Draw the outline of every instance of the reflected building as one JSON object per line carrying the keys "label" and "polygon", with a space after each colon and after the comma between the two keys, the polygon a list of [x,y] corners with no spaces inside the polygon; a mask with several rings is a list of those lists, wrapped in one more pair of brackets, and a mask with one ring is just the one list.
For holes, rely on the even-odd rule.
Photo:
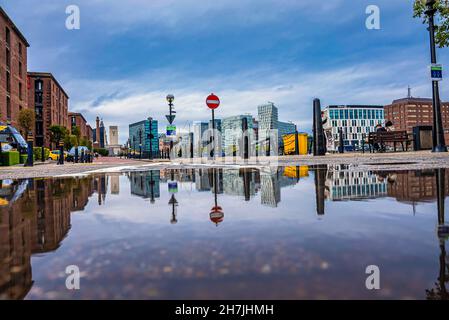
{"label": "reflected building", "polygon": [[149,172],[135,172],[131,173],[128,177],[130,181],[131,189],[131,194],[141,197],[145,199],[150,199],[154,200],[156,198],[160,198],[160,170],[153,170]]}
{"label": "reflected building", "polygon": [[279,178],[279,171],[271,172],[271,170],[268,172],[262,170],[260,174],[261,188],[261,204],[267,206],[272,207],[276,207],[281,200],[281,196]]}
{"label": "reflected building", "polygon": [[329,165],[328,168],[326,180],[326,198],[331,201],[340,201],[357,200],[378,198],[387,196],[387,182],[377,175],[370,171],[360,171],[345,165]]}
{"label": "reflected building", "polygon": [[27,294],[33,285],[31,265],[31,255],[49,252],[56,250],[67,235],[71,226],[70,214],[74,211],[82,210],[88,202],[88,198],[93,194],[94,190],[92,177],[77,179],[53,179],[10,181],[1,181],[0,187],[0,299],[23,299]]}
{"label": "reflected building", "polygon": [[222,173],[223,177],[223,190],[225,194],[233,196],[237,196],[244,197],[247,201],[256,194],[258,190],[258,186],[256,183],[256,177],[259,173],[258,171],[245,169],[241,170],[237,169],[230,170],[226,170]]}
{"label": "reflected building", "polygon": [[110,176],[111,186],[111,194],[114,195],[119,195],[120,191],[120,175],[112,175]]}
{"label": "reflected building", "polygon": [[[435,182],[435,170],[431,170],[411,171],[412,170],[389,172],[378,172],[378,175],[385,178],[388,182],[388,196],[394,198],[398,201],[403,203],[412,204],[412,205],[419,202],[433,202],[437,197],[437,186]],[[444,193],[447,197],[449,194],[449,183],[446,183],[444,189]],[[449,181],[449,170],[445,170],[444,178],[446,182]]]}

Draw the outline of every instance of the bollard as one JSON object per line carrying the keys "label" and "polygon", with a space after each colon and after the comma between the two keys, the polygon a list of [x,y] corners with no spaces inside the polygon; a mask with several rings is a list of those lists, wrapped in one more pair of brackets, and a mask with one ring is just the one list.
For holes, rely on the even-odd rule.
{"label": "bollard", "polygon": [[31,167],[34,165],[33,156],[33,143],[34,141],[31,130],[28,134],[27,139],[28,145],[27,156],[28,154],[26,165],[24,166]]}
{"label": "bollard", "polygon": [[313,152],[314,156],[324,156],[326,152],[324,143],[325,141],[324,133],[323,129],[321,113],[321,107],[320,100],[318,99],[314,99],[313,104],[313,131],[314,145]]}
{"label": "bollard", "polygon": [[344,152],[344,144],[343,133],[343,129],[341,128],[339,128],[339,146],[338,150],[340,154],[343,154]]}
{"label": "bollard", "polygon": [[242,120],[243,141],[243,159],[247,160],[249,157],[249,146],[248,127],[248,120],[245,116]]}
{"label": "bollard", "polygon": [[77,145],[75,148],[74,163],[78,163],[79,161],[79,151]]}
{"label": "bollard", "polygon": [[295,130],[295,155],[299,155],[299,141],[298,132],[299,131]]}
{"label": "bollard", "polygon": [[59,163],[57,164],[61,165],[64,165],[64,142],[62,141],[60,142],[59,143]]}
{"label": "bollard", "polygon": [[194,157],[194,135],[193,133],[189,133],[190,149],[190,158],[193,159]]}

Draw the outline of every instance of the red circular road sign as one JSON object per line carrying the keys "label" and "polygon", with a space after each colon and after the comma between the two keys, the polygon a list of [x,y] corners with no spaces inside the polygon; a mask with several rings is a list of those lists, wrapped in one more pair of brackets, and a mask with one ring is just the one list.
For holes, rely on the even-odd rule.
{"label": "red circular road sign", "polygon": [[216,95],[212,94],[207,97],[206,102],[207,106],[211,109],[215,109],[219,107],[220,103],[220,100]]}

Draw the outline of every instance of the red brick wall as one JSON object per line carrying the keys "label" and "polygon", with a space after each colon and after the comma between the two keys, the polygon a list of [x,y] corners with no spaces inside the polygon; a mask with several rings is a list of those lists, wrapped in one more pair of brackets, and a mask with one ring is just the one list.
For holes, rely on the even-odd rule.
{"label": "red brick wall", "polygon": [[29,79],[30,89],[28,93],[28,103],[29,107],[34,109],[35,105],[35,82],[39,77],[43,82],[43,116],[44,122],[45,146],[51,148],[50,143],[50,134],[49,127],[53,125],[60,125],[69,129],[68,108],[68,98],[62,89],[52,77],[46,74],[39,75],[29,74],[28,77]]}
{"label": "red brick wall", "polygon": [[[27,93],[27,84],[26,80],[27,72],[27,47],[25,43],[14,30],[13,25],[6,20],[2,14],[0,14],[0,121],[5,122],[10,120],[13,125],[17,126],[18,115],[20,108],[28,108]],[[10,98],[11,113],[9,118],[8,116],[7,111],[7,96],[11,97]],[[10,45],[7,47],[6,37],[6,28],[10,29]],[[7,48],[9,46],[10,56],[10,68],[7,67],[7,56],[6,54]],[[8,69],[10,76],[10,93],[7,92],[7,76]],[[19,84],[22,84],[22,96],[19,95]],[[21,55],[19,52],[19,46],[21,46]],[[20,71],[20,62],[22,66]]]}

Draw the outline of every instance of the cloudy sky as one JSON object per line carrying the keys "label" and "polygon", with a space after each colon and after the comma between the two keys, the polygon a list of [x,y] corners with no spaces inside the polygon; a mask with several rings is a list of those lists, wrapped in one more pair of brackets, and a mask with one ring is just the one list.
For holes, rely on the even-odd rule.
{"label": "cloudy sky", "polygon": [[[93,123],[97,114],[103,118],[106,125],[120,125],[122,143],[127,139],[128,124],[152,116],[160,121],[160,131],[167,124],[164,115],[168,112],[165,97],[170,92],[176,96],[177,127],[186,130],[192,121],[209,119],[210,113],[203,102],[212,91],[221,97],[222,104],[217,112],[218,117],[248,113],[257,115],[257,106],[271,100],[279,107],[280,120],[296,122],[303,131],[310,131],[313,98],[320,98],[324,106],[330,104],[385,104],[407,95],[407,86],[411,85],[413,96],[431,97],[431,88],[427,70],[429,62],[428,33],[420,21],[412,17],[412,0],[172,0],[0,0],[2,6],[30,42],[28,70],[52,72],[70,94],[70,110],[84,113],[89,122]],[[365,26],[367,5],[376,4],[380,9],[381,30],[368,30]],[[67,16],[65,12],[68,5],[78,5],[81,15],[81,30],[68,30],[65,25]],[[446,64],[449,49],[438,50],[439,62]],[[441,94],[443,99],[449,99],[448,82],[442,82]]]}

